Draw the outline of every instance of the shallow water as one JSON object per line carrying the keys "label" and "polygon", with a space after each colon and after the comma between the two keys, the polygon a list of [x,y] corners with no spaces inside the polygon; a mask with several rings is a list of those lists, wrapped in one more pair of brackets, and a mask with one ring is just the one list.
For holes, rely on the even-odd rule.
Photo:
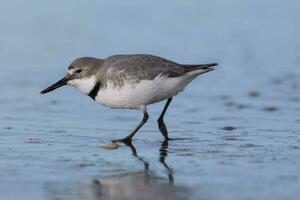
{"label": "shallow water", "polygon": [[[1,7],[0,21],[2,25],[0,55],[0,89],[2,93],[0,97],[0,199],[193,199],[298,199],[300,192],[300,135],[300,110],[299,49],[298,2],[294,0],[285,5],[280,1],[248,1],[227,3],[194,1],[186,2],[179,1],[142,3],[135,1],[120,3],[116,1],[96,2],[53,1],[44,3],[32,1],[6,3]],[[184,92],[174,98],[165,117],[170,136],[177,139],[165,143],[155,123],[164,103],[155,104],[149,107],[150,120],[136,136],[132,146],[121,145],[117,150],[108,150],[101,148],[103,144],[124,136],[130,132],[142,118],[142,112],[130,110],[112,110],[98,105],[74,89],[67,87],[45,96],[40,96],[39,91],[62,76],[69,61],[76,57],[86,55],[104,57],[112,54],[137,52],[155,54],[183,63],[220,62],[219,68],[193,81]]]}

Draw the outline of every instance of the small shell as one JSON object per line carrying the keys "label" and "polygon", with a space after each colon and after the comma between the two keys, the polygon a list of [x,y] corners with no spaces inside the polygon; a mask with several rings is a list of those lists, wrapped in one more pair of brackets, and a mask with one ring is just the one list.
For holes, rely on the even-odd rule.
{"label": "small shell", "polygon": [[118,149],[119,147],[119,145],[115,143],[106,143],[100,146],[102,147],[102,148],[110,150]]}

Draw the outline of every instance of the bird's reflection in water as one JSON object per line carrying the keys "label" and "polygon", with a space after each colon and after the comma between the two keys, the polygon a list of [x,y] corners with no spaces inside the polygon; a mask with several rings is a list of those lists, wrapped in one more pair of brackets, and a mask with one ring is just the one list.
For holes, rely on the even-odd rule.
{"label": "bird's reflection in water", "polygon": [[[172,186],[174,183],[173,170],[166,164],[165,160],[168,154],[168,140],[165,140],[161,145],[159,151],[159,162],[166,168],[168,176],[169,182]],[[148,177],[149,169],[149,164],[144,158],[144,157],[139,156],[136,149],[134,145],[130,142],[131,143],[125,143],[125,145],[129,147],[131,149],[132,153],[133,156],[137,158],[137,159],[143,163],[144,163],[144,172]]]}
{"label": "bird's reflection in water", "polygon": [[132,143],[128,143],[125,145],[131,149],[132,155],[140,161],[144,166],[143,171],[129,172],[118,174],[111,176],[95,180],[94,183],[89,185],[89,187],[81,187],[80,198],[83,199],[90,199],[94,200],[99,199],[115,199],[113,200],[122,199],[140,200],[145,199],[173,199],[186,199],[188,191],[188,189],[184,187],[174,185],[173,170],[168,166],[166,162],[166,158],[168,154],[168,141],[164,141],[161,145],[159,151],[159,162],[163,165],[167,172],[168,179],[167,180],[157,176],[151,171],[151,166],[147,160],[143,157],[139,155],[135,147]]}
{"label": "bird's reflection in water", "polygon": [[160,155],[159,160],[167,170],[168,174],[169,182],[172,186],[174,183],[173,170],[166,164],[165,160],[168,154],[168,140],[164,140],[166,141],[162,142],[160,149]]}

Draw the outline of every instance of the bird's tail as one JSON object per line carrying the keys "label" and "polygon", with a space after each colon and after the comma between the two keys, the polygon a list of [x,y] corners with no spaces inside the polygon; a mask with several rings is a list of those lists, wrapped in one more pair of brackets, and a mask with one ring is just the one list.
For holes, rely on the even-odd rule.
{"label": "bird's tail", "polygon": [[191,72],[191,73],[195,72],[193,73],[198,74],[206,73],[215,69],[215,65],[216,66],[219,64],[217,63],[212,63],[208,64],[204,64],[190,65],[184,65],[184,67],[186,71],[187,72]]}

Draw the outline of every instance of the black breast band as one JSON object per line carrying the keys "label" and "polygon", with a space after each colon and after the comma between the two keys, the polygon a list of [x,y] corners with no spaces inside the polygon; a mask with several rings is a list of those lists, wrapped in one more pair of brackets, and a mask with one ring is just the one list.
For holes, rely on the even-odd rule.
{"label": "black breast band", "polygon": [[101,83],[99,82],[97,82],[94,87],[89,93],[88,96],[90,96],[94,101],[101,87]]}

